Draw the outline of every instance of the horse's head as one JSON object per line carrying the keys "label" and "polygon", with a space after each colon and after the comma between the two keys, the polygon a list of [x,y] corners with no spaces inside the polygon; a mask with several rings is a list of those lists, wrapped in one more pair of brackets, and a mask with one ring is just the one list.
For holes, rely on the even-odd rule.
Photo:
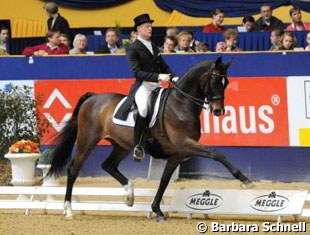
{"label": "horse's head", "polygon": [[227,86],[229,82],[227,76],[227,70],[231,63],[231,62],[226,63],[222,63],[222,57],[219,57],[212,65],[209,71],[202,75],[204,82],[203,91],[208,103],[210,104],[210,111],[213,115],[218,116],[225,114],[224,103],[224,93]]}

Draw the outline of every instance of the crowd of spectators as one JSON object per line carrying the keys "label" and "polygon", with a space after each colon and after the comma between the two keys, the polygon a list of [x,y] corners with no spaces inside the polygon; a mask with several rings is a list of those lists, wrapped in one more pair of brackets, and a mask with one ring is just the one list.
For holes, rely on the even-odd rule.
{"label": "crowd of spectators", "polygon": [[[290,31],[310,30],[310,23],[303,22],[300,8],[295,6],[291,8],[289,12],[292,21],[286,28],[282,21],[272,15],[272,10],[271,6],[267,4],[263,4],[260,9],[261,15],[255,22],[254,17],[249,15],[244,17],[242,21],[242,25],[235,28],[224,28],[223,24],[225,16],[223,11],[216,9],[211,12],[212,21],[203,28],[202,32],[207,34],[214,33],[223,33],[223,41],[218,42],[215,48],[215,52],[243,51],[243,49],[238,47],[238,32],[271,31],[270,42],[271,44],[270,51],[283,50],[293,50],[296,44],[296,39]],[[70,30],[69,22],[59,13],[56,3],[50,1],[43,7],[48,17],[47,23],[48,29],[46,36],[46,43],[31,47],[24,48],[22,54],[28,56],[39,56],[61,54],[72,54],[76,55],[91,54],[124,54],[126,45],[119,45],[120,34],[116,29],[112,28],[107,29],[103,37],[104,44],[97,50],[93,52],[87,51],[87,39],[86,35],[78,34],[73,38]],[[201,42],[195,39],[193,32],[189,30],[180,30],[176,27],[167,28],[163,44],[160,48],[161,53],[200,53],[211,52],[210,47],[207,42]],[[0,55],[8,55],[7,41],[9,36],[9,29],[4,27],[0,29]],[[137,39],[137,32],[133,31],[130,34],[129,44],[133,42]],[[306,39],[307,45],[304,50],[310,50],[310,33],[308,33]]]}

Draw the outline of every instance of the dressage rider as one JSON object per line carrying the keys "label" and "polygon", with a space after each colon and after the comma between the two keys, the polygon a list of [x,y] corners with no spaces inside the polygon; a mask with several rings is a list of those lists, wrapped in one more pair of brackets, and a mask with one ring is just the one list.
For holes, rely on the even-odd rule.
{"label": "dressage rider", "polygon": [[152,24],[155,20],[151,20],[149,14],[143,14],[134,18],[134,29],[138,34],[137,40],[136,40],[126,49],[126,55],[130,66],[136,79],[135,83],[132,86],[127,99],[115,116],[117,118],[124,120],[126,120],[128,114],[134,102],[138,105],[138,112],[134,132],[134,158],[138,161],[142,160],[144,156],[144,132],[147,124],[146,120],[147,114],[147,105],[148,99],[152,91],[159,86],[157,82],[164,81],[170,81],[170,78],[176,77],[162,57],[157,46],[151,42],[152,30]]}

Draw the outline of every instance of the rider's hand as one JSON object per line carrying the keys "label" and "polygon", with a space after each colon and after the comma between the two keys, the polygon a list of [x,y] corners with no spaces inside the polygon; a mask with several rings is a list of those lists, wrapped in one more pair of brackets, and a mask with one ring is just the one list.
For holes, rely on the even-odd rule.
{"label": "rider's hand", "polygon": [[159,74],[158,79],[160,81],[170,81],[170,74]]}
{"label": "rider's hand", "polygon": [[172,82],[176,83],[178,81],[179,77],[173,77],[172,80]]}

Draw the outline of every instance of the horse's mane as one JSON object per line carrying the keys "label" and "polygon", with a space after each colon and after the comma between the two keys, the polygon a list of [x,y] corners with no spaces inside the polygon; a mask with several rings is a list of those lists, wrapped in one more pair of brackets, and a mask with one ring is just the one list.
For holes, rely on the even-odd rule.
{"label": "horse's mane", "polygon": [[201,62],[190,67],[190,68],[178,81],[176,85],[180,88],[182,88],[185,82],[187,82],[193,78],[196,78],[197,80],[197,75],[199,76],[204,73],[208,71],[211,67],[214,62],[215,61],[203,61]]}

